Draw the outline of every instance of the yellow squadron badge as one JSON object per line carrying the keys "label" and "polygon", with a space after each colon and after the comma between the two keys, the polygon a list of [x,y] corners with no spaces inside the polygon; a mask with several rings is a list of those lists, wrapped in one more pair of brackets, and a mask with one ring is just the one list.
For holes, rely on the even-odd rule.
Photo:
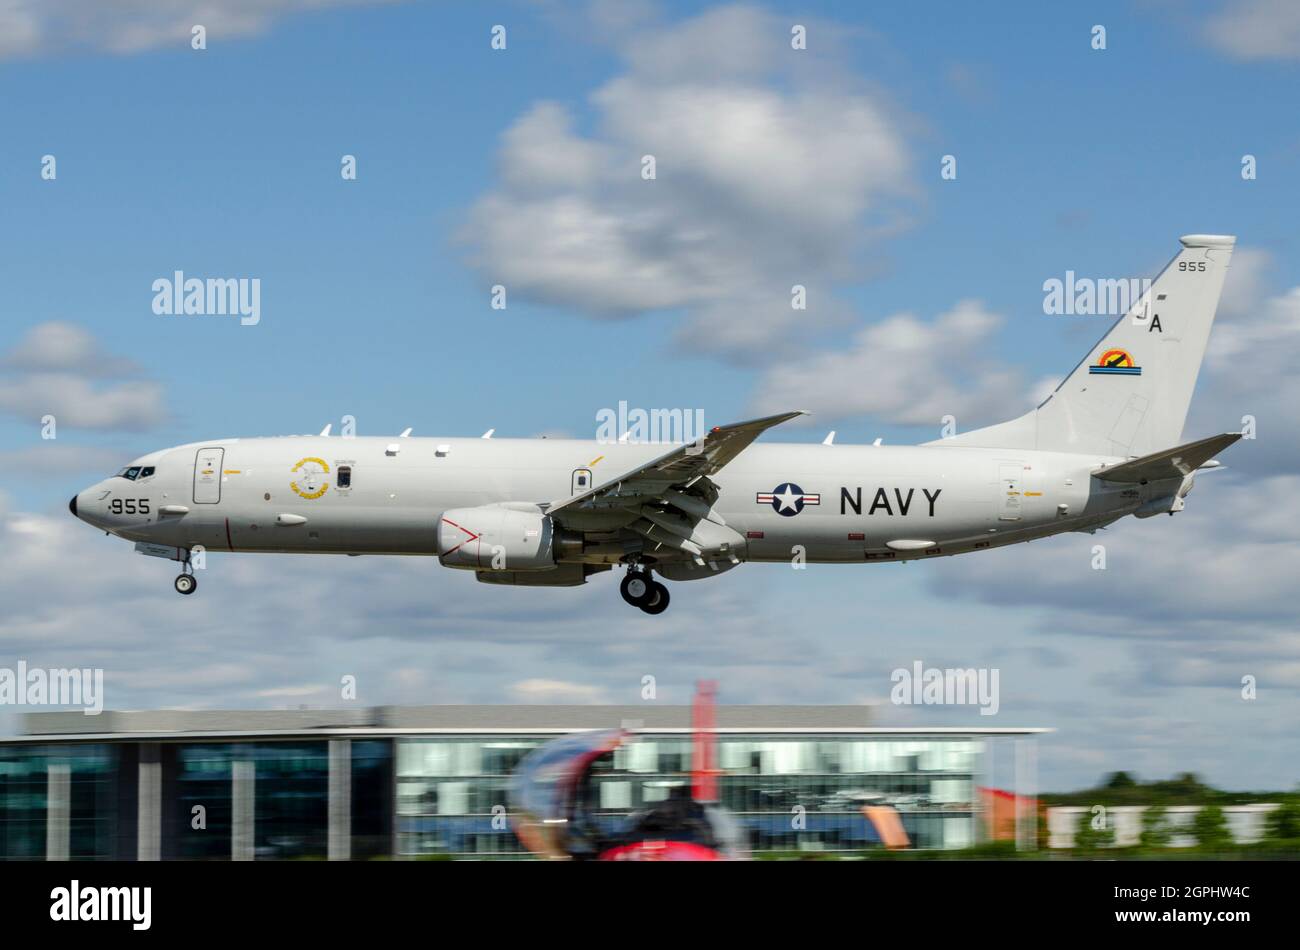
{"label": "yellow squadron badge", "polygon": [[290,471],[295,477],[290,484],[291,488],[296,494],[305,499],[313,499],[321,497],[328,489],[329,464],[319,457],[305,457],[297,462]]}

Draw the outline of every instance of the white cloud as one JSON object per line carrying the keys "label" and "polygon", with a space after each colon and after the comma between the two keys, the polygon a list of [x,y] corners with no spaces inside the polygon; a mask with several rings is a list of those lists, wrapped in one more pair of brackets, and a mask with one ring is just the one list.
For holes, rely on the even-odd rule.
{"label": "white cloud", "polygon": [[391,0],[185,0],[0,0],[0,59],[47,55],[71,49],[86,49],[121,54],[131,54],[162,47],[188,50],[194,25],[206,27],[209,43],[261,34],[281,17],[331,7],[387,2]]}
{"label": "white cloud", "polygon": [[1216,338],[1227,325],[1230,331],[1238,318],[1248,317],[1266,295],[1269,271],[1272,265],[1272,257],[1267,251],[1249,247],[1237,247],[1233,254],[1221,297],[1214,330]]}
{"label": "white cloud", "polygon": [[0,452],[0,471],[11,472],[23,472],[26,476],[39,475],[60,475],[93,472],[106,474],[119,469],[123,460],[132,457],[132,452],[105,447],[96,447],[71,444],[58,440],[43,440],[27,448]]}
{"label": "white cloud", "polygon": [[[798,354],[766,369],[756,385],[753,409],[758,412],[802,407],[814,411],[803,423],[830,424],[841,419],[868,415],[890,423],[938,426],[943,415],[954,414],[961,429],[1009,419],[1038,404],[1060,384],[1061,374],[1045,374],[1031,381],[1016,367],[999,368],[996,345],[1004,320],[975,301],[962,301],[930,322],[904,312],[860,328],[841,349]],[[1227,463],[1260,474],[1300,471],[1300,377],[1293,368],[1300,363],[1300,287],[1270,292],[1271,255],[1256,248],[1240,248],[1235,252],[1185,430],[1188,439],[1241,428],[1245,416],[1255,417],[1259,438],[1243,443]]]}
{"label": "white cloud", "polygon": [[999,370],[996,358],[980,359],[976,355],[995,341],[1003,320],[975,301],[963,301],[929,323],[907,313],[893,315],[858,331],[844,349],[823,352],[782,362],[768,369],[757,385],[757,411],[796,407],[812,410],[818,424],[867,414],[896,423],[940,426],[943,415],[954,414],[963,428],[1012,416],[1025,400],[1026,383],[1019,371]]}
{"label": "white cloud", "polygon": [[[1294,727],[1300,708],[1300,634],[1295,630],[1294,581],[1300,541],[1293,527],[1300,515],[1300,475],[1255,479],[1229,472],[1200,476],[1184,513],[1141,521],[1126,519],[1097,534],[1072,534],[925,565],[932,594],[965,609],[992,611],[998,623],[978,626],[980,639],[995,636],[999,625],[1015,627],[1020,644],[1055,646],[1067,651],[1070,661],[1064,673],[1044,668],[1003,675],[1004,696],[1028,673],[1035,694],[1013,706],[1015,716],[1030,715],[1061,730],[1044,743],[1044,767],[1051,772],[1086,776],[1123,767],[1153,777],[1191,769],[1226,787],[1290,787],[1295,772],[1276,766],[1300,753]],[[1092,570],[1095,544],[1106,548],[1107,570]],[[1245,676],[1255,677],[1257,699],[1242,697]]]}
{"label": "white cloud", "polygon": [[1300,377],[1294,369],[1300,362],[1300,287],[1270,293],[1268,275],[1270,256],[1255,249],[1241,249],[1234,255],[1225,286],[1223,301],[1213,329],[1204,365],[1185,432],[1191,437],[1239,429],[1245,416],[1255,417],[1256,439],[1241,442],[1225,463],[1259,475],[1300,471]]}
{"label": "white cloud", "polygon": [[[0,604],[0,654],[49,667],[104,667],[108,708],[261,708],[305,703],[342,707],[341,677],[356,676],[358,704],[471,702],[596,703],[639,702],[643,675],[657,677],[660,702],[687,702],[696,676],[724,668],[732,701],[821,701],[813,670],[832,666],[833,654],[818,643],[800,643],[781,625],[765,621],[747,584],[698,584],[680,594],[681,619],[648,617],[630,610],[616,594],[617,575],[597,576],[589,586],[572,590],[511,589],[479,584],[469,574],[444,569],[432,558],[361,558],[209,554],[194,597],[178,597],[170,587],[178,564],[133,553],[129,544],[94,531],[61,510],[52,515],[6,510],[0,503]],[[712,617],[710,638],[700,639],[692,616]],[[803,671],[802,685],[785,682],[792,668]]]}
{"label": "white cloud", "polygon": [[152,381],[128,378],[137,371],[133,363],[110,353],[84,329],[60,321],[38,324],[10,351],[0,358],[0,412],[7,412],[37,426],[45,415],[54,415],[58,426],[71,428],[134,431],[145,430],[163,421],[166,416],[163,387]]}
{"label": "white cloud", "polygon": [[[1292,527],[1300,517],[1300,475],[1253,478],[1229,472],[1200,475],[1181,514],[1141,521],[1129,518],[1093,535],[1069,535],[950,561],[935,572],[934,583],[946,593],[1007,607],[1030,606],[1051,609],[1049,634],[1130,641],[1143,661],[1131,677],[1144,687],[1199,680],[1208,669],[1217,683],[1236,682],[1243,673],[1267,670],[1271,683],[1300,690],[1300,634],[1294,630],[1294,566],[1300,562],[1300,538]],[[1105,546],[1106,570],[1093,570],[1094,545]],[[1224,456],[1231,465],[1232,453],[1250,450],[1241,442]]]}
{"label": "white cloud", "polygon": [[558,703],[591,704],[603,704],[609,702],[607,691],[601,687],[548,679],[530,678],[514,684],[508,689],[514,702],[525,703],[551,704]]}
{"label": "white cloud", "polygon": [[[572,112],[555,102],[539,102],[504,134],[499,159],[501,182],[473,206],[462,234],[482,277],[522,299],[578,310],[595,318],[620,318],[651,311],[685,310],[687,320],[679,340],[695,349],[746,359],[756,358],[793,325],[805,332],[843,317],[834,300],[836,286],[865,269],[856,259],[863,233],[891,225],[902,201],[911,195],[909,156],[900,121],[880,95],[839,72],[818,53],[789,49],[787,21],[749,7],[725,7],[671,26],[645,27],[619,48],[627,70],[591,94],[595,133],[578,134]],[[808,287],[809,309],[798,313],[791,308],[791,287]],[[655,156],[656,179],[641,179],[643,155]]]}
{"label": "white cloud", "polygon": [[144,430],[160,422],[164,419],[162,387],[157,384],[143,381],[125,381],[106,388],[96,388],[85,380],[69,374],[42,373],[0,382],[0,409],[36,424],[46,414],[54,415],[59,425],[74,428],[120,430]]}
{"label": "white cloud", "polygon": [[42,33],[38,2],[34,0],[0,0],[0,59],[7,58],[31,52],[40,46]]}
{"label": "white cloud", "polygon": [[132,361],[107,354],[91,334],[82,327],[62,321],[50,321],[33,326],[18,344],[0,359],[0,370],[11,370],[21,372],[74,372],[82,376],[107,377],[127,375],[137,372],[138,368]]}
{"label": "white cloud", "polygon": [[1205,22],[1202,35],[1210,45],[1233,58],[1241,60],[1281,60],[1300,59],[1300,5],[1291,0],[1230,0],[1219,12]]}

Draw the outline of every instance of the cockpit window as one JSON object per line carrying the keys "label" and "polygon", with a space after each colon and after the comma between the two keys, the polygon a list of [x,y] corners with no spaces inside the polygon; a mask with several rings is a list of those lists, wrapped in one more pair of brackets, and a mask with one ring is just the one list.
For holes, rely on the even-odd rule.
{"label": "cockpit window", "polygon": [[[119,472],[117,477],[122,477],[128,480],[133,481],[140,477],[141,467],[137,466],[132,466],[126,468]],[[149,473],[153,473],[151,469]]]}
{"label": "cockpit window", "polygon": [[151,466],[142,468],[142,469],[138,477],[143,479],[150,477],[155,473],[155,467]]}

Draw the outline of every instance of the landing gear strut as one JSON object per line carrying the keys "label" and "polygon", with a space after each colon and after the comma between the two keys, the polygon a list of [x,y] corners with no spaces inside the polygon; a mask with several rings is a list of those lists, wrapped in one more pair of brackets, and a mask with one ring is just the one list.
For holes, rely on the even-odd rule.
{"label": "landing gear strut", "polygon": [[626,602],[649,614],[658,614],[666,610],[671,597],[666,586],[653,579],[649,571],[634,565],[629,570],[620,585],[620,593]]}

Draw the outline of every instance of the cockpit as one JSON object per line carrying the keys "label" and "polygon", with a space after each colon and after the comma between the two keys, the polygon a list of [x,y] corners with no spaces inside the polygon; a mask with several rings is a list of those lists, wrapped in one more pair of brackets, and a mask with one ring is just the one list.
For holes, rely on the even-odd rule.
{"label": "cockpit", "polygon": [[120,477],[130,481],[134,481],[152,476],[155,472],[155,466],[128,466],[112,477]]}

